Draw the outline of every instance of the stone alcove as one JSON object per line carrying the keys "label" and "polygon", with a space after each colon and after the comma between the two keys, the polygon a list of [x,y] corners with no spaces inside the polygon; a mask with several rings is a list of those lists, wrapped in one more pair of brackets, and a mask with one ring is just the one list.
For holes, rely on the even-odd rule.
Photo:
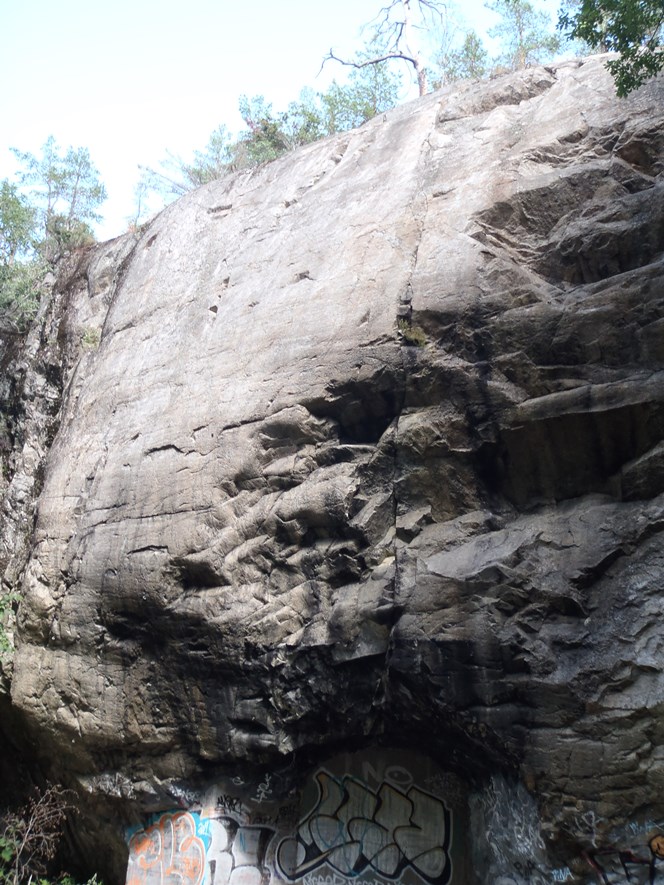
{"label": "stone alcove", "polygon": [[247,783],[240,776],[212,786],[197,797],[187,797],[192,807],[160,814],[143,827],[129,833],[128,885],[180,882],[204,885],[343,885],[351,881],[360,885],[399,883],[406,885],[462,885],[470,881],[466,840],[468,829],[467,789],[457,776],[443,771],[429,758],[409,751],[382,749],[338,754],[311,768],[299,788],[283,796],[280,786],[281,776],[266,773],[260,782]]}

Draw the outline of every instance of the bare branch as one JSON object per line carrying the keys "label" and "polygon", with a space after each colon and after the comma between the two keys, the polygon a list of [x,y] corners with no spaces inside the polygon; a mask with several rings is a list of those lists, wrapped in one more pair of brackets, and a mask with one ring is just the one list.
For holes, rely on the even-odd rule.
{"label": "bare branch", "polygon": [[[382,8],[369,25],[373,31],[372,43],[377,47],[377,53],[373,56],[359,60],[343,59],[335,55],[332,49],[321,65],[321,71],[326,61],[333,60],[346,66],[361,68],[391,60],[400,60],[412,65],[416,76],[420,95],[424,95],[428,90],[426,69],[412,30],[426,30],[428,21],[432,22],[437,18],[443,20],[447,10],[446,4],[440,0],[393,0]],[[413,9],[418,11],[421,24],[413,24]]]}
{"label": "bare branch", "polygon": [[67,815],[76,810],[73,803],[74,793],[61,787],[50,785],[43,791],[36,794],[22,810],[7,813],[0,822],[0,835],[6,855],[4,859],[7,865],[2,881],[12,885],[31,881],[37,876],[42,876],[46,871],[48,862],[55,856],[62,834]]}
{"label": "bare branch", "polygon": [[354,61],[342,59],[334,54],[331,48],[329,54],[324,58],[321,67],[321,71],[327,61],[335,61],[345,66],[353,67],[359,69],[393,59],[398,59],[403,60],[415,65],[415,59],[403,53],[399,52],[389,53],[362,61]]}

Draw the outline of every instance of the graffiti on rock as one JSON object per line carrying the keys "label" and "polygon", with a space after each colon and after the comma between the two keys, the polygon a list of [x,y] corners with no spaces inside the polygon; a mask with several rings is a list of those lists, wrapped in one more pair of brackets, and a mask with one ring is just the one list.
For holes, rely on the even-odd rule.
{"label": "graffiti on rock", "polygon": [[658,833],[649,840],[649,848],[654,858],[659,859],[664,859],[664,834]]}
{"label": "graffiti on rock", "polygon": [[452,867],[449,851],[451,836],[450,812],[438,798],[412,785],[406,793],[384,780],[375,792],[364,782],[351,775],[336,776],[322,768],[315,775],[318,792],[316,806],[301,820],[296,836],[282,840],[277,851],[277,865],[282,875],[290,881],[302,878],[324,865],[332,875],[353,878],[366,874],[379,876],[388,880],[399,880],[406,868],[411,868],[428,885],[446,885],[451,879]]}
{"label": "graffiti on rock", "polygon": [[221,793],[217,799],[217,806],[219,810],[226,814],[233,813],[237,813],[241,811],[242,807],[240,799],[230,795]]}
{"label": "graffiti on rock", "polygon": [[197,821],[194,815],[188,812],[178,812],[171,814],[164,814],[150,826],[133,834],[129,842],[129,862],[126,885],[150,885],[157,882],[167,885],[201,885],[205,876],[206,842],[198,833]]}
{"label": "graffiti on rock", "polygon": [[473,847],[477,854],[476,865],[480,868],[490,869],[495,882],[527,883],[531,885],[549,885],[553,880],[548,870],[545,844],[539,829],[539,815],[535,801],[522,783],[512,781],[501,775],[494,775],[482,790],[473,799],[473,826],[476,832],[485,834],[483,840],[476,840]]}
{"label": "graffiti on rock", "polygon": [[207,855],[209,874],[209,885],[267,885],[270,880],[270,870],[266,862],[267,849],[275,831],[272,827],[248,825],[242,825],[229,816],[209,821],[211,842]]}
{"label": "graffiti on rock", "polygon": [[272,792],[271,783],[271,777],[269,773],[265,777],[264,781],[259,784],[256,797],[256,800],[259,804],[269,799]]}
{"label": "graffiti on rock", "polygon": [[648,842],[649,856],[638,854],[630,848],[622,848],[611,846],[586,852],[583,856],[596,874],[599,882],[603,885],[611,885],[621,879],[616,877],[613,869],[607,869],[608,866],[614,867],[616,857],[622,869],[624,877],[623,881],[630,882],[632,878],[632,872],[635,867],[647,868],[648,881],[649,885],[654,885],[657,874],[657,861],[664,859],[664,834],[659,833],[652,836]]}
{"label": "graffiti on rock", "polygon": [[167,811],[140,830],[128,833],[129,861],[126,885],[295,885],[348,885],[351,878],[359,885],[451,885],[453,868],[456,885],[466,882],[463,838],[452,838],[452,819],[459,834],[465,833],[460,798],[448,798],[448,794],[461,795],[455,775],[441,773],[431,761],[406,751],[382,749],[370,752],[346,753],[328,759],[324,767],[315,769],[302,781],[284,782],[283,773],[268,771],[247,780],[229,776],[195,796],[175,788],[171,792],[177,801],[189,801],[189,808]]}

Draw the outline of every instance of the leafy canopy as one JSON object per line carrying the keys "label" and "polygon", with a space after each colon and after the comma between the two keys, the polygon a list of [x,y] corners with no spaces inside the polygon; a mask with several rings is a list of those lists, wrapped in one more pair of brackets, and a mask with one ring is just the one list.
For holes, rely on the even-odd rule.
{"label": "leafy canopy", "polygon": [[14,264],[17,258],[29,252],[35,241],[36,211],[20,193],[17,186],[6,179],[0,185],[0,266],[6,268]]}
{"label": "leafy canopy", "polygon": [[561,11],[558,26],[568,37],[581,40],[594,49],[601,51],[614,51],[620,53],[620,58],[609,60],[606,64],[614,78],[618,95],[623,97],[644,83],[664,68],[664,53],[660,44],[664,19],[664,2],[660,0],[581,0],[568,4],[568,11]]}
{"label": "leafy canopy", "polygon": [[495,0],[484,5],[501,16],[501,21],[489,31],[490,36],[500,38],[503,46],[503,62],[508,69],[517,70],[539,63],[560,49],[560,37],[550,31],[550,21],[546,14],[535,9],[530,0]]}
{"label": "leafy canopy", "polygon": [[471,30],[466,33],[461,49],[449,49],[438,59],[439,77],[436,82],[443,85],[463,80],[478,80],[486,76],[489,70],[489,55],[476,31]]}
{"label": "leafy canopy", "polygon": [[291,150],[329,135],[357,127],[373,117],[397,105],[402,78],[386,62],[352,71],[346,84],[341,85],[334,80],[325,93],[316,93],[310,89],[303,89],[298,99],[290,103],[285,111],[275,112],[264,96],[240,96],[239,109],[246,128],[234,139],[223,124],[212,133],[205,148],[195,152],[191,164],[170,153],[157,169],[143,169],[143,182],[146,187],[166,197],[180,196],[194,188],[221,177],[229,172],[252,167],[271,161]]}
{"label": "leafy canopy", "polygon": [[100,179],[99,172],[92,163],[88,149],[71,147],[63,154],[51,135],[42,146],[41,155],[36,155],[11,148],[23,167],[18,176],[20,186],[28,189],[28,196],[36,207],[44,236],[57,227],[60,231],[71,233],[92,222],[101,220],[97,209],[106,198],[106,190]]}
{"label": "leafy canopy", "polygon": [[12,148],[21,165],[16,182],[4,181],[0,184],[0,322],[24,330],[36,312],[40,296],[40,282],[48,265],[69,249],[94,240],[90,223],[99,220],[98,207],[107,196],[104,186],[86,148],[69,148],[62,152],[52,136],[47,139],[38,155]]}

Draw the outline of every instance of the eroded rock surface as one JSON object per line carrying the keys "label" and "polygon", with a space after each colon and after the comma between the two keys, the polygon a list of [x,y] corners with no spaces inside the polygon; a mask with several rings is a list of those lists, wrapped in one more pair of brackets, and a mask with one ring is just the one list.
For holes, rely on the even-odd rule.
{"label": "eroded rock surface", "polygon": [[[54,770],[94,798],[100,816],[82,826],[81,849],[120,837],[122,817],[177,807],[184,784],[199,789],[240,771],[246,783],[269,769],[296,785],[298,770],[343,748],[404,747],[421,751],[466,784],[475,827],[464,882],[592,881],[594,854],[610,847],[643,858],[631,873],[646,882],[657,860],[647,843],[664,819],[662,601],[664,505],[664,87],[660,80],[619,101],[599,59],[591,59],[440,92],[264,167],[205,186],[164,211],[140,237],[99,246],[68,281],[61,340],[85,340],[65,372],[57,433],[44,467],[29,560],[20,577],[22,593],[12,685],[12,703],[54,760]],[[622,876],[618,858],[602,854],[601,866]]]}

